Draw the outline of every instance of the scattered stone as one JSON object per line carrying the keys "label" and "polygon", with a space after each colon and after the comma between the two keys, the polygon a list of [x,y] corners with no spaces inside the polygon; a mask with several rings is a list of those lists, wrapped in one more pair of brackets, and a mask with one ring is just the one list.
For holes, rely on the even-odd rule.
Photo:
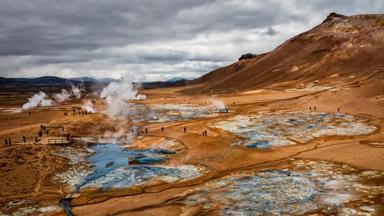
{"label": "scattered stone", "polygon": [[110,167],[115,163],[112,161],[108,163],[107,163],[105,167],[109,168]]}
{"label": "scattered stone", "polygon": [[367,206],[362,206],[358,208],[366,212],[375,212],[375,209],[373,207]]}

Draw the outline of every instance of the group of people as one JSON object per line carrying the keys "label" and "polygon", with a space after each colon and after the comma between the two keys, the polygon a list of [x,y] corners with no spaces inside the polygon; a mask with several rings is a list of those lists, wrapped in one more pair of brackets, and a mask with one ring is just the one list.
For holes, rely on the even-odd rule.
{"label": "group of people", "polygon": [[[87,111],[82,109],[81,107],[72,107],[72,111],[73,111],[72,113],[74,117],[76,114],[81,115],[88,115],[90,112]],[[69,113],[65,112],[64,113],[65,116],[69,115]]]}
{"label": "group of people", "polygon": [[313,107],[313,109],[312,106],[309,107],[310,111],[314,110],[312,111],[316,111],[316,106]]}
{"label": "group of people", "polygon": [[[311,107],[313,106],[311,106],[309,107],[310,111],[316,111],[317,110],[316,106]],[[339,106],[337,109],[337,112],[340,112],[341,110]]]}
{"label": "group of people", "polygon": [[[90,113],[87,111],[79,111],[76,113],[77,112],[73,112],[73,116],[77,115],[75,114],[82,115],[87,115]],[[64,115],[69,115],[66,113],[64,113]]]}
{"label": "group of people", "polygon": [[[144,132],[140,130],[137,130],[137,134],[140,135],[140,133],[143,133],[148,134],[148,128],[145,128]],[[204,130],[202,134],[204,135],[202,136],[207,136],[207,130]],[[187,128],[185,127],[183,127],[183,132],[185,133],[187,132]],[[165,130],[165,128],[163,127],[161,127],[161,131],[164,132]],[[131,129],[131,132],[133,133],[136,131],[133,129]]]}
{"label": "group of people", "polygon": [[39,137],[42,137],[43,135],[44,132],[48,137],[49,133],[49,130],[47,130],[46,126],[41,124],[39,132],[38,131]]}
{"label": "group of people", "polygon": [[[5,146],[11,146],[12,144],[12,139],[10,138],[6,139],[4,141]],[[26,143],[26,137],[24,136],[22,136],[23,142]]]}
{"label": "group of people", "polygon": [[[42,137],[44,134],[44,132],[47,136],[49,135],[49,131],[45,125],[41,124],[40,127],[40,129],[38,133],[38,136],[35,137],[35,144],[39,143],[41,140],[42,139],[38,137]],[[7,138],[9,139],[5,139],[4,142],[5,146],[9,146],[12,145],[12,141],[11,138]],[[72,136],[69,134],[65,134],[66,138],[68,142],[72,142]],[[27,142],[27,138],[24,134],[22,137],[23,144]],[[65,127],[61,126],[60,127],[62,134],[64,134],[64,128]]]}
{"label": "group of people", "polygon": [[5,139],[5,146],[9,146],[12,145],[12,141],[11,138],[7,138],[9,139]]}

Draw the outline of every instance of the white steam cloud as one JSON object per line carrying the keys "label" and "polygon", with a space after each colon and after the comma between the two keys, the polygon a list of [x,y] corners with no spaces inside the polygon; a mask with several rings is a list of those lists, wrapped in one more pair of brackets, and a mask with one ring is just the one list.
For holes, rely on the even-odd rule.
{"label": "white steam cloud", "polygon": [[68,100],[71,96],[71,95],[67,90],[63,89],[62,88],[61,93],[54,94],[53,97],[57,103],[58,102],[61,103]]}
{"label": "white steam cloud", "polygon": [[137,93],[137,88],[133,85],[132,81],[129,77],[125,77],[119,82],[113,82],[103,89],[101,93],[100,98],[105,99],[107,103],[107,107],[105,113],[109,116],[114,118],[121,117],[123,113],[127,113],[128,108],[127,104],[129,100],[142,100],[146,98],[146,96]]}
{"label": "white steam cloud", "polygon": [[219,99],[215,98],[210,98],[210,102],[217,110],[221,111],[226,109],[226,107],[223,101]]}
{"label": "white steam cloud", "polygon": [[140,94],[139,93],[136,97],[136,99],[141,100],[145,100],[147,98],[146,95]]}
{"label": "white steam cloud", "polygon": [[[22,105],[22,109],[18,111],[27,110],[28,110],[38,106],[42,106],[44,107],[51,106],[55,104],[53,100],[49,98],[45,92],[40,91],[28,99],[28,100],[29,101]],[[57,93],[52,96],[54,100],[58,103],[61,103],[70,99],[72,96],[77,98],[81,98],[81,93],[85,90],[77,86],[73,85],[71,86],[71,90],[70,92],[66,91],[68,90],[62,89],[60,93]]]}
{"label": "white steam cloud", "polygon": [[85,100],[82,106],[82,109],[86,110],[87,112],[94,113],[96,112],[96,110],[93,105],[92,101],[88,100]]}
{"label": "white steam cloud", "polygon": [[128,121],[124,119],[118,119],[118,121],[114,122],[115,129],[113,130],[106,130],[102,136],[98,138],[97,142],[100,143],[128,144],[131,143],[133,136],[134,138],[134,133],[131,131],[137,129],[134,127],[130,129],[128,127],[127,129]]}
{"label": "white steam cloud", "polygon": [[37,93],[36,94],[29,98],[27,103],[23,104],[22,108],[23,110],[27,110],[38,106],[52,106],[54,103],[51,99],[47,98],[47,94],[41,91]]}
{"label": "white steam cloud", "polygon": [[81,93],[85,90],[84,89],[74,85],[71,85],[71,89],[72,95],[76,97],[78,99],[82,98],[81,97]]}

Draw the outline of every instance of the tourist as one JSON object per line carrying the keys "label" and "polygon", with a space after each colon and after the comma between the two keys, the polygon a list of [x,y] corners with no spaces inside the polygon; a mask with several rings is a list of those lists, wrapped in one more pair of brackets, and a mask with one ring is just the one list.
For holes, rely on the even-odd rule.
{"label": "tourist", "polygon": [[9,145],[8,144],[8,140],[6,138],[5,140],[5,146]]}
{"label": "tourist", "polygon": [[310,105],[310,111],[312,111],[312,107]]}
{"label": "tourist", "polygon": [[26,138],[27,137],[23,136],[23,142],[26,143]]}
{"label": "tourist", "polygon": [[340,108],[338,108],[338,112],[340,112]]}
{"label": "tourist", "polygon": [[186,133],[186,127],[184,127],[184,133]]}
{"label": "tourist", "polygon": [[35,144],[39,143],[38,142],[38,138],[36,136],[35,138]]}
{"label": "tourist", "polygon": [[162,132],[164,132],[164,127],[161,127]]}
{"label": "tourist", "polygon": [[40,129],[39,133],[39,137],[42,137],[42,131]]}
{"label": "tourist", "polygon": [[148,132],[148,129],[146,127],[145,129],[145,134],[149,133]]}

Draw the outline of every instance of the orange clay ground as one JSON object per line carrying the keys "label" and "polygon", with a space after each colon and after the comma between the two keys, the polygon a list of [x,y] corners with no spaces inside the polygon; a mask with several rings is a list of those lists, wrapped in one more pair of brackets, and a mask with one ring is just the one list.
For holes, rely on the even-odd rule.
{"label": "orange clay ground", "polygon": [[[203,186],[208,181],[220,178],[235,172],[285,167],[293,160],[327,161],[348,165],[360,170],[371,170],[384,171],[384,135],[383,131],[384,101],[376,92],[376,84],[362,82],[358,87],[352,84],[329,89],[321,89],[311,88],[305,89],[275,90],[267,89],[255,91],[241,92],[214,96],[224,101],[230,109],[230,113],[221,113],[215,116],[171,122],[154,123],[144,122],[135,124],[148,128],[148,134],[133,137],[132,143],[123,145],[135,148],[142,148],[162,141],[166,138],[179,142],[178,152],[166,161],[165,165],[178,165],[187,164],[206,166],[204,173],[198,177],[185,181],[169,183],[151,179],[143,184],[122,189],[114,189],[103,191],[93,188],[87,188],[73,195],[72,189],[52,179],[55,174],[67,170],[71,165],[67,159],[52,154],[52,148],[68,148],[64,146],[47,145],[48,139],[60,137],[60,130],[53,127],[59,125],[76,138],[85,137],[100,137],[107,130],[115,130],[119,120],[111,120],[101,112],[87,115],[63,116],[65,111],[71,112],[72,107],[81,105],[80,101],[63,104],[57,107],[31,110],[31,116],[28,112],[16,113],[0,112],[0,140],[3,145],[5,139],[11,138],[12,146],[0,146],[0,205],[4,214],[12,214],[22,207],[11,207],[9,202],[19,202],[25,200],[40,206],[57,206],[59,201],[66,196],[72,196],[71,206],[72,212],[76,215],[201,215],[220,215],[220,206],[213,206],[209,211],[198,205],[189,206],[177,201],[190,194],[197,187]],[[341,112],[356,116],[361,116],[367,119],[367,123],[378,128],[375,132],[367,135],[349,136],[322,136],[306,143],[276,147],[266,150],[251,149],[234,145],[239,139],[235,134],[209,126],[210,124],[239,114],[244,115],[255,114],[262,111],[278,112],[299,111],[309,111],[310,106],[316,106],[317,112],[336,113],[339,107]],[[141,102],[147,105],[158,104],[180,104],[203,105],[212,96],[204,95],[183,95],[178,93],[180,87],[142,91],[148,98]],[[41,124],[52,126],[48,136],[44,135],[38,144],[34,143]],[[55,215],[65,215],[64,211],[60,208],[38,214]],[[70,145],[74,148],[82,149],[88,144],[75,139],[74,143]],[[103,110],[105,104],[100,100],[96,100],[96,110]],[[372,215],[384,215],[383,208],[378,207]],[[134,123],[128,121],[124,123],[128,131]],[[376,179],[377,184],[384,185],[384,179]],[[384,205],[383,200],[374,201],[379,206]],[[361,97],[361,92],[369,92],[368,97]],[[26,136],[27,142],[22,142],[22,136]],[[201,135],[206,129],[208,136]],[[188,132],[182,131],[185,126]]]}

